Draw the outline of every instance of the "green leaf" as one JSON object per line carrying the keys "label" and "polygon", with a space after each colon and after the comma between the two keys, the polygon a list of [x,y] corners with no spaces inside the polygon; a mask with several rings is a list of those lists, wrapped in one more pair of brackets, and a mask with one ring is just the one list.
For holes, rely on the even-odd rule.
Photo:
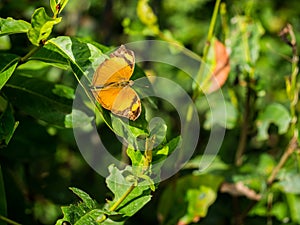
{"label": "green leaf", "polygon": [[148,136],[148,132],[147,130],[140,127],[138,123],[126,123],[128,122],[123,120],[125,119],[116,116],[112,116],[111,123],[113,130],[116,134],[124,139],[129,145],[130,146],[134,146],[136,149],[143,150],[145,149],[145,145],[146,137]]}
{"label": "green leaf", "polygon": [[58,3],[60,6],[60,8],[58,12],[59,13],[62,11],[67,4],[69,0],[59,0]]}
{"label": "green leaf", "polygon": [[0,36],[0,50],[7,50],[11,49],[11,41],[9,36],[5,35],[6,36]]}
{"label": "green leaf", "polygon": [[96,207],[96,203],[95,200],[94,200],[85,192],[79,189],[74,187],[70,187],[70,190],[80,198],[86,206],[90,209],[92,209]]}
{"label": "green leaf", "polygon": [[91,124],[94,118],[90,116],[89,116],[84,112],[79,110],[73,109],[71,114],[69,114],[66,116],[65,125],[66,128],[73,128],[80,127],[85,130],[88,131],[92,130],[93,128]]}
{"label": "green leaf", "polygon": [[[162,220],[162,224],[179,224],[178,221],[180,220],[184,221],[185,220],[190,221],[198,216],[204,217],[209,207],[215,200],[220,184],[223,182],[224,178],[220,176],[208,174],[203,174],[201,175],[187,175],[182,177],[177,180],[175,184],[170,185],[166,188],[161,196],[158,208],[158,212]],[[199,211],[201,215],[197,215]],[[198,208],[200,204],[201,208]]]}
{"label": "green leaf", "polygon": [[94,45],[87,42],[78,38],[73,38],[65,36],[61,36],[56,38],[51,39],[45,44],[44,48],[51,51],[51,52],[55,52],[61,55],[66,59],[67,59],[74,73],[79,77],[83,75],[90,76],[87,78],[91,79],[93,73],[90,73],[90,70],[93,69],[95,70],[107,57],[103,52]]}
{"label": "green leaf", "polygon": [[[264,33],[264,29],[259,20],[255,20],[247,16],[243,16],[237,15],[239,16],[234,17],[232,21],[233,25],[233,28],[230,35],[231,39],[230,46],[232,51],[230,59],[230,62],[233,68],[238,65],[242,68],[247,71],[249,68],[249,60],[252,65],[254,65],[258,59],[260,51],[260,41],[261,37]],[[244,37],[247,36],[247,43],[240,38]],[[248,48],[245,49],[245,45],[248,45]],[[245,52],[249,49],[249,52]],[[249,55],[249,59],[247,58]]]}
{"label": "green leaf", "polygon": [[[4,185],[4,183],[2,173],[1,164],[0,166],[0,215],[5,216],[7,215],[7,211],[6,196]],[[5,222],[0,220],[0,225],[4,225],[6,224]]]}
{"label": "green leaf", "polygon": [[299,190],[300,184],[300,173],[290,172],[280,177],[280,182],[278,182],[278,184],[285,193],[298,194],[300,194],[300,188]]}
{"label": "green leaf", "polygon": [[152,9],[149,5],[148,2],[148,0],[139,0],[137,6],[137,14],[139,18],[144,24],[148,26],[152,26],[156,25],[157,19],[157,18]]}
{"label": "green leaf", "polygon": [[[69,188],[83,201],[75,205],[73,204],[72,204],[68,206],[62,207],[63,214],[64,214],[63,218],[58,220],[55,225],[62,225],[63,221],[67,221],[73,225],[82,225],[91,224],[98,225],[98,221],[105,215],[115,215],[115,213],[111,213],[98,207],[99,207],[96,201],[90,197],[87,193],[77,188],[71,187],[73,188]],[[100,223],[106,225],[113,224],[123,224],[122,222],[120,223],[117,222],[115,223],[109,218],[107,218],[104,222]]]}
{"label": "green leaf", "polygon": [[12,104],[16,107],[20,109],[24,112],[38,119],[40,119],[52,124],[64,127],[65,125],[65,116],[71,112],[72,102],[71,100],[57,96],[52,92],[55,88],[55,84],[42,80],[20,76],[13,76],[6,85],[3,89],[4,92]]}
{"label": "green leaf", "polygon": [[27,33],[28,37],[32,44],[39,46],[41,41],[46,41],[51,33],[54,25],[60,23],[61,19],[62,18],[57,18],[53,19],[47,15],[44,8],[40,8],[35,10],[34,14],[32,16],[31,22],[31,26],[32,26]]}
{"label": "green leaf", "polygon": [[160,118],[152,118],[149,124],[150,135],[149,133],[149,140],[151,140],[154,147],[154,148],[160,144],[162,144],[165,139],[166,134],[167,130],[167,126],[165,123],[165,121]]}
{"label": "green leaf", "polygon": [[260,113],[256,122],[258,130],[257,139],[257,140],[262,141],[268,139],[268,129],[271,123],[273,123],[278,126],[278,132],[279,134],[283,134],[287,132],[291,118],[289,113],[287,109],[282,105],[278,103],[274,103],[267,106],[264,111],[260,112]]}
{"label": "green leaf", "polygon": [[73,99],[75,98],[74,93],[74,89],[65,85],[59,84],[55,84],[55,88],[53,89],[53,93],[57,95],[58,96],[63,97],[69,99]]}
{"label": "green leaf", "polygon": [[[70,68],[70,66],[68,60],[63,56],[59,53],[50,49],[47,49],[44,45],[43,48],[41,48],[31,57],[30,58],[31,61],[34,60],[38,61],[40,63],[41,61],[49,64],[56,67],[66,70]],[[29,63],[27,61],[27,63],[25,65]]]}
{"label": "green leaf", "polygon": [[290,194],[286,194],[286,197],[290,214],[291,218],[293,222],[299,224],[300,222],[300,197],[298,195]]}
{"label": "green leaf", "polygon": [[180,217],[179,223],[184,224],[188,224],[192,222],[195,222],[201,218],[204,218],[207,214],[208,209],[211,204],[216,200],[217,194],[215,191],[208,187],[204,186],[200,186],[200,188],[198,189],[189,189],[187,192],[186,196],[186,200],[188,203],[187,209],[187,213],[181,218]]}
{"label": "green leaf", "polygon": [[20,57],[16,56],[18,55],[8,54],[1,54],[0,57],[0,91],[2,88],[8,80],[15,70],[18,64]]}
{"label": "green leaf", "polygon": [[8,103],[5,110],[0,116],[0,143],[4,142],[6,146],[8,144],[12,137],[19,123],[20,122],[16,122],[13,116],[12,110],[10,105]]}
{"label": "green leaf", "polygon": [[[145,204],[151,200],[151,192],[150,185],[147,181],[143,181],[136,186],[134,188],[119,206],[116,210],[117,212],[129,217],[133,215],[142,208]],[[128,167],[123,170],[119,170],[119,169],[112,165],[109,167],[110,175],[106,179],[107,187],[113,192],[114,196],[113,201],[109,202],[109,207],[116,203],[128,190],[133,184],[127,180],[123,173],[132,173]]]}
{"label": "green leaf", "polygon": [[52,11],[55,16],[56,13],[56,4],[57,6],[56,0],[50,0],[50,6]]}
{"label": "green leaf", "polygon": [[[237,122],[238,117],[238,113],[236,109],[230,102],[226,101],[223,103],[219,103],[218,105],[218,101],[225,101],[221,99],[214,99],[217,101],[210,101],[209,100],[211,109],[207,111],[206,115],[206,119],[204,123],[204,128],[208,130],[212,128],[215,125],[219,125],[228,129],[233,129],[235,126]],[[214,96],[210,96],[211,99]],[[225,111],[227,113],[224,113],[224,109]]]}
{"label": "green leaf", "polygon": [[[199,169],[199,173],[207,173],[211,171],[225,171],[229,169],[229,165],[222,161],[223,160],[219,157],[221,156],[209,155],[199,155],[189,161],[184,167],[186,169]],[[205,171],[202,171],[202,168],[198,167],[201,165],[201,162],[204,167],[205,169],[206,167]],[[204,164],[206,161],[210,163],[211,164],[207,165]],[[193,172],[196,173],[198,173],[198,171]]]}
{"label": "green leaf", "polygon": [[4,35],[8,35],[18,33],[27,33],[31,26],[30,23],[27,22],[22,20],[16,20],[12,18],[9,17],[5,19],[1,18],[0,19],[0,36]]}

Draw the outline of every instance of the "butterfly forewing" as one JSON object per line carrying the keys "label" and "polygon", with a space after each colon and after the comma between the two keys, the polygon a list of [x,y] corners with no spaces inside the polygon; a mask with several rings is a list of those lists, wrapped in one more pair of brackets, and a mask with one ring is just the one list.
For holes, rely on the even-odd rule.
{"label": "butterfly forewing", "polygon": [[129,80],[133,73],[135,60],[134,59],[134,55],[133,51],[129,50],[127,50],[123,44],[120,48],[110,55],[110,58],[105,60],[97,69],[93,78],[92,85],[95,87],[102,87],[109,84],[114,83],[125,81]]}
{"label": "butterfly forewing", "polygon": [[120,116],[125,117],[131,120],[136,120],[139,116],[141,112],[141,105],[140,100],[136,92],[130,87],[133,82],[129,80],[133,73],[135,60],[133,51],[127,49],[122,45],[121,47],[110,55],[110,58],[105,60],[97,69],[94,75],[91,89],[94,96],[97,101],[105,108],[109,110],[113,113]]}

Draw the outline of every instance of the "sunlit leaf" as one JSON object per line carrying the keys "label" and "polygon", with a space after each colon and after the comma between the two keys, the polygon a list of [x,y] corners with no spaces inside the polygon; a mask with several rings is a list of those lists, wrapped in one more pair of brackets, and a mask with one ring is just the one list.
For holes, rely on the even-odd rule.
{"label": "sunlit leaf", "polygon": [[188,224],[192,222],[197,222],[202,218],[206,216],[209,207],[215,200],[217,196],[216,192],[210,188],[205,186],[200,186],[199,189],[191,189],[187,190],[186,199],[188,203],[187,209],[187,213],[179,220],[179,224]]}
{"label": "sunlit leaf", "polygon": [[47,15],[44,8],[40,8],[36,10],[32,16],[31,23],[31,27],[28,32],[28,37],[32,44],[36,45],[37,47],[41,42],[42,41],[46,41],[50,34],[51,34],[53,26],[61,21],[61,18],[52,18]]}
{"label": "sunlit leaf", "polygon": [[[138,183],[130,193],[116,210],[118,212],[123,214],[127,216],[131,216],[141,209],[145,204],[151,200],[151,194],[150,184],[146,181],[141,182],[143,183]],[[107,187],[113,192],[114,196],[113,201],[109,202],[109,206],[111,206],[123,196],[133,184],[126,179],[123,174],[128,168],[122,171],[117,168],[113,166],[109,166],[110,175],[106,179]]]}
{"label": "sunlit leaf", "polygon": [[0,91],[2,88],[8,80],[15,70],[18,64],[20,57],[16,56],[18,55],[8,54],[1,54],[0,57]]}
{"label": "sunlit leaf", "polygon": [[278,132],[279,134],[283,134],[287,132],[291,118],[289,113],[287,109],[282,105],[278,103],[272,103],[274,104],[267,105],[265,109],[266,110],[261,111],[258,117],[256,122],[258,130],[257,139],[258,140],[263,141],[261,140],[266,140],[268,137],[268,129],[271,123],[275,124],[278,128]]}
{"label": "sunlit leaf", "polygon": [[12,18],[9,17],[5,19],[1,18],[0,19],[0,36],[4,35],[8,35],[18,33],[27,33],[30,28],[30,23],[27,22],[23,20],[16,20]]}
{"label": "sunlit leaf", "polygon": [[157,18],[152,9],[149,5],[148,2],[148,0],[140,0],[138,1],[137,10],[137,14],[140,20],[145,24],[149,26],[155,25],[157,21]]}
{"label": "sunlit leaf", "polygon": [[57,6],[56,0],[50,0],[50,6],[53,13],[54,15],[56,12],[56,4]]}
{"label": "sunlit leaf", "polygon": [[[158,208],[159,217],[164,224],[181,224],[177,222],[182,219],[183,224],[186,224],[194,219],[197,221],[205,216],[207,211],[210,206],[215,200],[218,189],[224,178],[220,176],[207,174],[201,175],[187,175],[177,180],[175,184],[170,185],[166,188],[161,196]],[[199,204],[201,207],[199,208]]]}

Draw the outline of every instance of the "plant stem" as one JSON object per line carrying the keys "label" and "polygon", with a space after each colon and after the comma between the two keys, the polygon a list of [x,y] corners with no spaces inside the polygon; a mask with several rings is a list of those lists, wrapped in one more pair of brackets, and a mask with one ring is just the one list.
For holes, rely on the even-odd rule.
{"label": "plant stem", "polygon": [[239,139],[239,143],[237,149],[235,157],[235,162],[236,166],[241,166],[243,161],[242,162],[242,157],[244,153],[246,146],[249,127],[250,112],[252,100],[252,95],[253,97],[252,91],[251,84],[254,80],[254,68],[250,65],[252,65],[252,61],[250,51],[249,45],[247,28],[248,24],[243,21],[238,25],[240,25],[240,29],[242,32],[242,40],[244,52],[245,61],[250,66],[249,70],[247,70],[247,82],[245,108],[243,115],[243,120],[241,134]]}
{"label": "plant stem", "polygon": [[279,171],[283,166],[291,154],[296,150],[298,145],[297,144],[297,138],[298,134],[296,132],[295,134],[289,143],[284,153],[281,157],[279,162],[276,166],[272,171],[272,172],[267,181],[267,182],[269,185],[272,184],[275,178]]}
{"label": "plant stem", "polygon": [[109,208],[109,211],[113,211],[117,209],[117,208],[125,199],[134,189],[137,186],[134,184],[132,184],[122,196]]}
{"label": "plant stem", "polygon": [[0,220],[4,221],[9,224],[16,225],[21,225],[21,224],[9,219],[5,217],[0,215]]}
{"label": "plant stem", "polygon": [[213,33],[216,23],[218,13],[221,0],[216,0],[212,17],[209,28],[208,33],[203,51],[202,60],[200,67],[197,74],[195,78],[194,87],[193,100],[195,100],[201,93],[199,85],[201,81],[201,79],[205,70],[205,61],[206,63],[208,53],[211,46],[211,41],[213,37]]}
{"label": "plant stem", "polygon": [[250,103],[250,88],[248,85],[247,90],[247,95],[245,105],[245,109],[243,117],[243,121],[241,130],[241,134],[240,136],[238,145],[235,157],[235,162],[236,166],[241,166],[242,164],[242,158],[246,145],[248,133],[249,125],[248,123],[249,119]]}
{"label": "plant stem", "polygon": [[42,45],[38,45],[40,46],[36,46],[32,49],[24,56],[20,59],[20,64],[23,64],[24,63],[33,55],[42,47],[44,46]]}
{"label": "plant stem", "polygon": [[[132,184],[122,196],[109,208],[109,211],[115,211],[118,207],[125,199],[134,189],[137,186],[134,184]],[[96,222],[100,223],[106,220],[107,219],[107,215],[103,215],[100,219],[96,221]]]}
{"label": "plant stem", "polygon": [[208,33],[206,40],[206,44],[203,51],[203,61],[206,61],[206,59],[210,46],[211,39],[213,38],[213,33],[216,23],[216,21],[220,4],[221,0],[217,0],[215,4],[213,13],[209,28]]}
{"label": "plant stem", "polygon": [[283,166],[290,156],[298,147],[298,135],[299,131],[296,125],[297,125],[296,105],[298,104],[298,95],[299,91],[297,85],[297,77],[299,70],[298,66],[299,58],[297,52],[297,45],[295,36],[292,27],[289,23],[280,33],[281,38],[292,48],[292,72],[289,80],[287,81],[290,87],[287,86],[287,94],[290,100],[290,112],[292,120],[291,121],[290,128],[292,136],[290,141],[286,149],[279,162],[273,170],[271,174],[268,179],[268,185],[272,184],[275,178],[279,171]]}

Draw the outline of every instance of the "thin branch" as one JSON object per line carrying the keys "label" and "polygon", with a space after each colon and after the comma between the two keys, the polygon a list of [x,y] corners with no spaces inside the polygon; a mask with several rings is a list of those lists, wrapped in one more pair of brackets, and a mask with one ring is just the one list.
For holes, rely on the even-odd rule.
{"label": "thin branch", "polygon": [[271,185],[275,179],[275,178],[279,171],[283,166],[290,156],[297,148],[298,147],[297,138],[298,134],[296,132],[293,137],[290,141],[284,153],[281,157],[279,162],[273,170],[267,181],[268,185]]}
{"label": "thin branch", "polygon": [[21,224],[14,221],[5,217],[0,215],[0,220],[1,220],[5,222],[12,225],[21,225]]}

